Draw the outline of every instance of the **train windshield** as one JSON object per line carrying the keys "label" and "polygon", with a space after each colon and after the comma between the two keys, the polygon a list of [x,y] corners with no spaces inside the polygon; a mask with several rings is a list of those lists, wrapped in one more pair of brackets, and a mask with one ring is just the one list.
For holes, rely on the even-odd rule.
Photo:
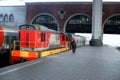
{"label": "train windshield", "polygon": [[36,30],[35,26],[33,25],[20,25],[19,28],[21,30]]}

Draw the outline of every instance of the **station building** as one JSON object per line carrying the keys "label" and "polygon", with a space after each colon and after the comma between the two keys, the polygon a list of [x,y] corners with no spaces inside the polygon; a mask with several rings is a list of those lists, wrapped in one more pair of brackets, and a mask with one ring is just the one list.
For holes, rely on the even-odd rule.
{"label": "station building", "polygon": [[[2,9],[0,13],[0,23],[3,24],[15,26],[18,26],[22,24],[39,24],[44,25],[49,28],[56,30],[62,31],[76,33],[74,32],[83,33],[91,33],[92,23],[92,2],[53,2],[49,3],[45,2],[40,2],[42,3],[26,3],[25,6],[20,6],[8,7],[0,7],[0,9]],[[103,33],[112,34],[120,34],[120,2],[103,2],[103,10],[102,14],[103,16],[102,21]]]}

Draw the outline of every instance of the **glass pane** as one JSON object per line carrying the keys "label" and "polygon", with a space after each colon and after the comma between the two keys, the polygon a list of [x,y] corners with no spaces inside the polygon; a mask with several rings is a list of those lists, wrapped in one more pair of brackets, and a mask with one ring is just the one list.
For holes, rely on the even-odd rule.
{"label": "glass pane", "polygon": [[91,19],[88,17],[84,15],[77,15],[75,16],[74,16],[68,20],[66,27],[66,31],[69,32],[76,32],[87,33],[91,33],[91,28],[92,24],[91,23]]}
{"label": "glass pane", "polygon": [[50,29],[57,30],[58,31],[57,21],[52,17],[52,16],[44,14],[39,16],[38,16],[33,20],[32,24],[38,24],[43,25],[49,28]]}

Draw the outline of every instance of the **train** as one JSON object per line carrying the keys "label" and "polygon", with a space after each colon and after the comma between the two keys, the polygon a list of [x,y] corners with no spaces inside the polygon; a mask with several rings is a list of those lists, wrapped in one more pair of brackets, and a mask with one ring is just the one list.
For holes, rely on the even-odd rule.
{"label": "train", "polygon": [[[23,24],[25,25],[20,25],[19,28],[19,33],[18,31],[19,37],[19,50],[13,50],[11,53],[11,61],[10,63],[12,64],[20,62],[27,61],[39,58],[41,57],[41,52],[44,51],[56,49],[61,48],[65,48],[70,47],[70,39],[74,39],[77,45],[77,47],[85,45],[85,38],[82,36],[75,35],[70,33],[68,33],[57,31],[50,29],[45,26],[36,24]],[[15,44],[14,46],[16,46]]]}
{"label": "train", "polygon": [[[72,37],[75,41],[77,45],[77,47],[85,45],[85,38],[82,36],[72,34],[68,34],[63,32],[53,30],[49,29],[46,27],[42,25],[37,25],[37,24],[35,25],[21,25],[20,28],[19,35],[20,33],[19,37],[20,35],[20,50],[25,51],[40,51],[45,50],[58,48],[65,47],[69,47],[69,42]],[[69,35],[69,38],[68,36]]]}
{"label": "train", "polygon": [[19,40],[18,34],[19,28],[15,27],[7,26],[2,26],[4,25],[0,26],[0,39],[1,37],[0,42],[0,55],[1,55],[8,51],[10,48],[11,43],[15,40]]}
{"label": "train", "polygon": [[0,25],[0,67],[5,66],[3,65],[9,64],[9,57],[10,53],[9,55],[10,51],[10,49],[13,47],[11,45],[14,40],[19,40],[19,38],[18,34],[19,28],[17,27],[4,25]]}
{"label": "train", "polygon": [[68,43],[67,36],[62,34],[59,32],[54,30],[48,29],[48,28],[41,25],[37,25],[37,24],[35,25],[22,25],[21,24],[19,33],[20,35],[20,50],[36,51],[39,51],[48,49],[52,49],[62,47],[66,47]]}
{"label": "train", "polygon": [[[70,47],[70,39],[74,39],[77,45],[77,47],[85,45],[85,38],[82,36],[75,35],[70,33],[68,33],[57,31],[50,29],[45,26],[36,24],[24,24],[26,25],[21,25],[18,27],[5,26],[1,25],[0,28],[0,59],[0,63],[5,63],[5,61],[10,61],[10,64],[14,64],[14,63],[36,59],[41,57],[41,52],[44,51],[56,49],[61,48],[65,48]],[[8,57],[5,58],[5,56],[6,56]],[[3,56],[4,55],[4,58]]]}

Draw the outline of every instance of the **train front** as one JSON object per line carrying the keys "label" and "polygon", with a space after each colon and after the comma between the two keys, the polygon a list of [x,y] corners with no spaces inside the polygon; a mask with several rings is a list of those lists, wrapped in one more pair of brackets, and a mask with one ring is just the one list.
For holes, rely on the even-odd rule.
{"label": "train front", "polygon": [[38,44],[38,35],[36,35],[40,32],[37,30],[36,30],[35,26],[31,25],[22,25],[19,27],[20,31],[19,29],[19,34],[20,42],[19,40],[20,46],[20,50],[13,50],[11,56],[11,64],[12,64],[25,61],[30,60],[36,59],[40,56],[37,54]]}
{"label": "train front", "polygon": [[20,39],[20,50],[25,51],[36,51],[38,47],[38,46],[37,43],[38,45],[37,38],[38,40],[38,35],[37,35],[39,31],[37,30],[36,30],[35,26],[31,25],[22,25],[21,24],[19,33]]}

